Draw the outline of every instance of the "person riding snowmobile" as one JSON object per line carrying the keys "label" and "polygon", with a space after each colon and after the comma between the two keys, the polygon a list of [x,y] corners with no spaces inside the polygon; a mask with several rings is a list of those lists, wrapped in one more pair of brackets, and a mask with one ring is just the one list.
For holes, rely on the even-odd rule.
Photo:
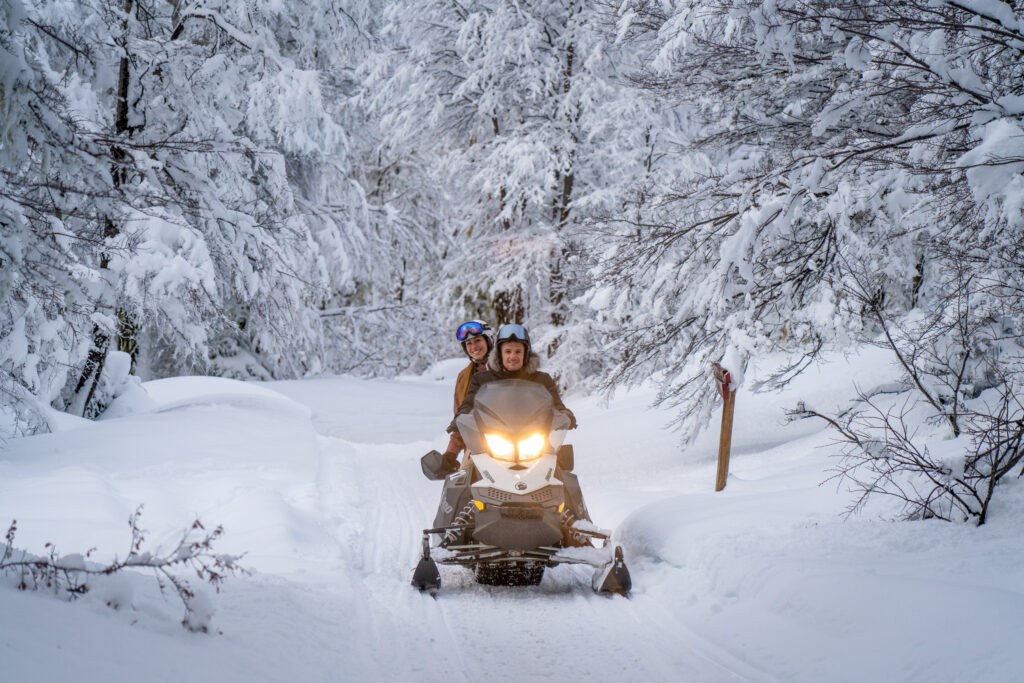
{"label": "person riding snowmobile", "polygon": [[[473,376],[487,369],[487,358],[493,347],[493,341],[491,335],[492,328],[486,323],[478,320],[474,320],[461,324],[456,331],[456,338],[470,362],[459,374],[456,381],[454,392],[453,412],[457,414],[458,409],[466,395]],[[445,461],[451,471],[459,470],[458,455],[465,446],[458,432],[453,432],[443,455]],[[461,467],[467,467],[470,461],[466,458]]]}
{"label": "person riding snowmobile", "polygon": [[[456,411],[455,417],[472,411],[475,397],[481,386],[489,382],[507,379],[520,379],[539,383],[546,388],[551,395],[556,409],[565,413],[569,420],[571,430],[577,426],[574,414],[564,405],[555,382],[551,376],[539,370],[540,360],[539,356],[532,352],[528,332],[524,326],[517,324],[505,324],[499,327],[498,334],[487,361],[487,370],[474,374],[465,397]],[[458,434],[454,418],[446,430],[454,436]]]}
{"label": "person riding snowmobile", "polygon": [[553,378],[537,369],[541,360],[531,352],[529,334],[521,324],[501,325],[485,371],[474,373],[467,392],[448,431],[468,439],[466,459],[472,464],[461,472],[445,471],[440,453],[432,450],[420,459],[422,471],[429,480],[444,480],[440,504],[431,526],[423,531],[420,557],[410,583],[419,590],[435,595],[442,585],[438,564],[459,565],[473,571],[475,582],[486,585],[523,586],[540,584],[546,568],[564,564],[590,565],[596,569],[590,583],[598,593],[628,595],[631,585],[621,546],[611,544],[610,534],[594,528],[575,473],[572,444],[564,444],[565,430],[576,427],[575,416],[564,406]]}
{"label": "person riding snowmobile", "polygon": [[542,582],[546,568],[564,564],[586,564],[595,568],[590,584],[598,593],[628,595],[632,584],[621,546],[612,545],[609,533],[594,527],[573,464],[572,444],[562,443],[567,430],[575,426],[575,418],[565,405],[551,376],[538,370],[541,361],[530,349],[529,335],[521,325],[502,325],[487,360],[487,371],[475,373],[449,431],[464,437],[470,467],[458,472],[445,471],[440,454],[434,450],[420,458],[420,466],[427,479],[444,481],[436,514],[429,528],[423,529],[420,560],[413,571],[412,585],[435,596],[442,583],[438,564],[458,565],[472,570],[475,583],[491,586],[536,586]]}

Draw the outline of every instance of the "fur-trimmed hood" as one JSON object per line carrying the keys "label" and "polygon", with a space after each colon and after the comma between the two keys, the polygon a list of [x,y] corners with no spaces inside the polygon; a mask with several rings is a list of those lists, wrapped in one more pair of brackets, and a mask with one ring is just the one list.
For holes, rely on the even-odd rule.
{"label": "fur-trimmed hood", "polygon": [[530,350],[522,368],[514,373],[510,373],[503,368],[500,363],[500,347],[496,344],[489,354],[487,361],[487,369],[504,378],[529,376],[538,371],[540,367],[540,359],[537,354]]}

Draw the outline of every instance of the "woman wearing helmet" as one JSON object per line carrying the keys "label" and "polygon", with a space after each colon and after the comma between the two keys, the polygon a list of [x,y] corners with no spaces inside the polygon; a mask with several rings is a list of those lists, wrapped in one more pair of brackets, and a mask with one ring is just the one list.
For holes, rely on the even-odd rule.
{"label": "woman wearing helmet", "polygon": [[[486,371],[474,374],[464,399],[456,411],[456,416],[468,413],[472,410],[476,393],[483,384],[503,379],[521,379],[542,384],[551,394],[556,409],[565,413],[570,422],[570,429],[577,427],[575,417],[562,401],[556,384],[551,376],[539,370],[540,359],[531,349],[529,334],[525,327],[519,324],[500,325],[494,347],[488,358]],[[447,428],[454,438],[458,433],[454,419]]]}
{"label": "woman wearing helmet", "polygon": [[[455,386],[453,410],[457,413],[458,409],[466,395],[472,379],[477,373],[485,371],[487,367],[487,358],[493,346],[490,333],[493,329],[485,322],[475,320],[461,324],[456,332],[456,338],[470,362],[458,375]],[[443,456],[451,471],[455,471],[458,467],[457,455],[464,448],[464,444],[458,432],[453,432]],[[467,458],[463,466],[469,462]]]}
{"label": "woman wearing helmet", "polygon": [[487,323],[480,321],[470,321],[459,326],[455,334],[470,362],[458,375],[455,388],[453,410],[457,411],[468,390],[472,377],[476,372],[486,370],[487,357],[494,345],[490,334],[492,328]]}

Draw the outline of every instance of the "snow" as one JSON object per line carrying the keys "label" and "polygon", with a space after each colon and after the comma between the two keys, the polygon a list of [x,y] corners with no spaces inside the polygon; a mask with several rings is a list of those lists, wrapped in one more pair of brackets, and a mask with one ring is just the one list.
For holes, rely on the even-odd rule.
{"label": "snow", "polygon": [[656,387],[619,392],[613,400],[568,393],[581,427],[571,434],[579,478],[596,526],[614,531],[633,576],[630,599],[597,597],[590,589],[590,568],[558,566],[534,589],[479,587],[463,569],[442,567],[442,593],[434,600],[408,585],[419,549],[420,531],[431,522],[441,486],[422,477],[417,458],[444,443],[453,378],[465,360],[439,362],[422,375],[375,381],[342,376],[260,384],[206,377],[177,377],[142,384],[150,400],[139,410],[56,433],[9,440],[0,449],[0,522],[17,519],[15,546],[40,555],[49,541],[70,564],[92,547],[91,563],[127,553],[128,516],[142,503],[148,550],[172,547],[194,517],[226,529],[216,551],[241,554],[250,574],[228,578],[219,594],[204,586],[202,618],[213,624],[209,635],[184,630],[181,604],[161,596],[151,575],[132,571],[95,581],[90,593],[71,603],[47,593],[25,593],[0,580],[0,679],[6,680],[447,681],[491,680],[896,681],[1013,681],[1024,660],[1018,645],[1024,633],[1024,486],[1016,478],[1003,485],[986,526],[884,521],[869,515],[842,518],[850,494],[827,483],[831,435],[812,421],[785,423],[782,411],[800,401],[825,412],[842,406],[860,386],[884,385],[896,375],[879,350],[870,350],[809,369],[781,393],[750,394],[766,368],[751,362],[737,396],[734,447],[727,489],[714,494],[718,414],[694,444],[681,451],[677,435],[662,429],[672,413],[648,408]]}
{"label": "snow", "polygon": [[967,175],[973,191],[978,198],[998,197],[1003,201],[1002,212],[1011,225],[1017,223],[1024,212],[1024,182],[1021,178],[1024,162],[1018,160],[1024,158],[1024,130],[1018,122],[1007,118],[993,121],[983,126],[980,144],[959,158],[958,165],[968,168]]}

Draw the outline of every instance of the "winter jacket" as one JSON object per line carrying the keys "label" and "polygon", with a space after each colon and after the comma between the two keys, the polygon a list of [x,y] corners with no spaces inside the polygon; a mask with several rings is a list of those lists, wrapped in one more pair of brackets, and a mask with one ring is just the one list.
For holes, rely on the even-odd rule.
{"label": "winter jacket", "polygon": [[[520,370],[511,373],[502,367],[499,361],[499,349],[495,346],[488,358],[486,371],[474,373],[465,397],[456,412],[455,417],[471,412],[473,407],[476,393],[483,384],[504,379],[520,379],[536,382],[543,385],[551,395],[556,409],[567,413],[574,428],[576,423],[575,416],[563,403],[556,384],[552,377],[546,373],[538,370],[540,362],[539,356],[531,352]],[[454,435],[458,434],[454,418],[446,430]]]}
{"label": "winter jacket", "polygon": [[473,376],[478,372],[487,370],[487,359],[478,363],[471,361],[459,374],[457,378],[454,393],[454,399],[453,412],[457,413],[459,408],[467,393]]}
{"label": "winter jacket", "polygon": [[[481,372],[486,371],[487,365],[486,361],[478,363],[472,361],[459,373],[455,385],[453,410],[456,414],[468,391],[473,377]],[[458,454],[465,446],[458,432],[452,432],[446,451],[451,453]]]}

